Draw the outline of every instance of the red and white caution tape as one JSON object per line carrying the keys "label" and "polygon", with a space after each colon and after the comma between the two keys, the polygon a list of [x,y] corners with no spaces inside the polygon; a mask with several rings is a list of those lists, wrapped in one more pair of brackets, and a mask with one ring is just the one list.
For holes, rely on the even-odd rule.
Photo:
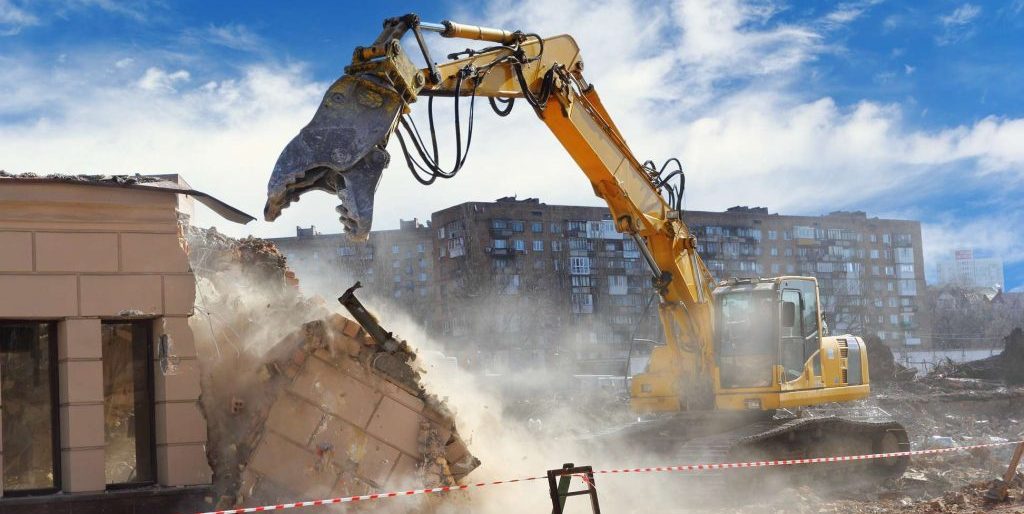
{"label": "red and white caution tape", "polygon": [[[843,456],[733,463],[719,463],[603,470],[594,470],[592,474],[614,474],[716,470],[744,468],[754,468],[821,463],[829,463],[866,460],[922,455],[930,455],[977,449],[1023,444],[1024,440],[1001,442],[956,447],[862,455]],[[388,498],[464,490],[496,485],[539,480],[544,480],[547,476],[541,476],[489,482],[392,492],[289,503],[282,504],[204,512],[199,514],[242,514],[367,501]]]}
{"label": "red and white caution tape", "polygon": [[946,448],[859,455],[764,461],[733,463],[700,464],[660,467],[602,470],[594,470],[593,474],[615,474],[678,471],[702,471],[743,468],[753,468],[822,463],[830,463],[890,458],[920,455],[928,455],[1021,444],[1024,440],[1003,442]]}
{"label": "red and white caution tape", "polygon": [[522,482],[546,479],[546,476],[541,476],[480,483],[411,490],[345,497],[272,505],[205,512],[200,514],[240,514],[329,505],[335,504],[350,503],[388,498],[464,490],[494,485]]}

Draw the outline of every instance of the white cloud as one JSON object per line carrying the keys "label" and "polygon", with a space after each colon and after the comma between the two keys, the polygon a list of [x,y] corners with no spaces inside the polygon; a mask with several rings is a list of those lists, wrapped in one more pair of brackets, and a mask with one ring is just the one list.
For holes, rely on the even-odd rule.
{"label": "white cloud", "polygon": [[127,68],[133,65],[136,59],[130,58],[123,58],[115,61],[115,67],[121,69]]}
{"label": "white cloud", "polygon": [[158,67],[150,67],[145,72],[143,76],[138,80],[137,84],[142,90],[153,91],[162,90],[175,92],[175,83],[182,82],[187,82],[191,77],[189,72],[185,70],[178,70],[170,73]]}
{"label": "white cloud", "polygon": [[911,75],[916,71],[916,67],[912,66],[908,64],[904,64],[904,69],[905,75]]}
{"label": "white cloud", "polygon": [[97,9],[125,17],[139,22],[143,22],[147,21],[149,8],[153,2],[148,0],[67,0],[63,4],[65,8],[76,9]]}
{"label": "white cloud", "polygon": [[959,26],[969,24],[981,14],[981,7],[968,3],[960,6],[951,13],[947,15],[942,15],[939,19],[941,23],[946,26]]}
{"label": "white cloud", "polygon": [[940,16],[939,21],[943,28],[943,32],[936,37],[936,43],[940,45],[945,45],[954,44],[966,40],[973,36],[974,32],[973,22],[981,14],[982,8],[972,4],[966,3],[957,8],[949,14]]}
{"label": "white cloud", "polygon": [[11,0],[0,0],[0,36],[11,36],[19,34],[23,28],[38,25],[39,21],[38,17],[14,4]]}
{"label": "white cloud", "polygon": [[202,35],[203,39],[211,43],[238,50],[252,51],[260,48],[263,43],[261,38],[247,27],[241,24],[227,24],[221,26],[211,25],[206,29]]}

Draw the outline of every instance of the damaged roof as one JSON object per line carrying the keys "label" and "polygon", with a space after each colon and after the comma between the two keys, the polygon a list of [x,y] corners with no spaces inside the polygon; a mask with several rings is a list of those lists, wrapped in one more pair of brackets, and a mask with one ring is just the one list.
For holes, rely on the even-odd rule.
{"label": "damaged roof", "polygon": [[181,177],[175,174],[161,175],[140,175],[58,174],[41,175],[33,173],[12,174],[0,169],[0,183],[7,181],[25,183],[50,183],[73,184],[101,187],[116,187],[189,195],[227,220],[242,224],[246,224],[256,218],[206,193],[192,189]]}

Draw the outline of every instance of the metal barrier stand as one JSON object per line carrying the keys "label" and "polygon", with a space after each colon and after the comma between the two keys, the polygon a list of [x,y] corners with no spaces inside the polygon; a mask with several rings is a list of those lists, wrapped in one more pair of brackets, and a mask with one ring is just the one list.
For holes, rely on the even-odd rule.
{"label": "metal barrier stand", "polygon": [[[592,511],[595,514],[600,514],[600,510],[593,471],[591,466],[576,467],[573,463],[566,463],[561,469],[547,470],[547,476],[553,508],[552,514],[562,514],[567,500],[569,496],[590,495]],[[579,476],[587,486],[587,489],[569,492],[570,483],[573,476]]]}

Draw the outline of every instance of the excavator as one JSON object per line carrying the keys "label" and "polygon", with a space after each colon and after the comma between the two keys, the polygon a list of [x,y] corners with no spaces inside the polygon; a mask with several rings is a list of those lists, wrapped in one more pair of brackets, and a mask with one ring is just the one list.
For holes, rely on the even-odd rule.
{"label": "excavator", "polygon": [[[423,184],[454,177],[464,164],[472,138],[474,99],[484,96],[498,116],[506,116],[517,101],[527,103],[584,172],[596,195],[607,203],[616,230],[635,241],[650,272],[665,344],[653,348],[646,371],[633,377],[630,387],[630,405],[640,421],[622,432],[628,437],[654,440],[666,454],[711,460],[697,462],[730,462],[900,452],[910,449],[906,429],[892,420],[857,414],[842,405],[870,396],[869,366],[865,341],[852,335],[829,335],[822,313],[817,283],[814,277],[734,278],[716,283],[697,251],[697,240],[686,225],[681,204],[686,177],[677,158],[660,167],[635,157],[592,84],[586,80],[580,50],[569,34],[545,38],[535,34],[451,22],[428,23],[411,14],[385,20],[382,32],[370,46],[357,47],[343,75],[330,86],[311,121],[282,151],[269,181],[265,217],[270,222],[305,192],[319,190],[338,195],[340,220],[352,240],[365,239],[370,231],[376,187],[390,158],[385,145],[396,134],[411,174]],[[439,165],[433,102],[454,98],[456,158],[450,170]],[[856,475],[874,483],[902,475],[909,461],[905,456],[842,463],[845,482]],[[433,61],[425,34],[489,43],[483,48],[454,52],[439,64]],[[410,114],[413,104],[426,98],[430,120],[429,140],[419,132]],[[426,67],[417,67],[402,40],[417,47]],[[461,108],[468,102],[469,115],[463,132]]]}

